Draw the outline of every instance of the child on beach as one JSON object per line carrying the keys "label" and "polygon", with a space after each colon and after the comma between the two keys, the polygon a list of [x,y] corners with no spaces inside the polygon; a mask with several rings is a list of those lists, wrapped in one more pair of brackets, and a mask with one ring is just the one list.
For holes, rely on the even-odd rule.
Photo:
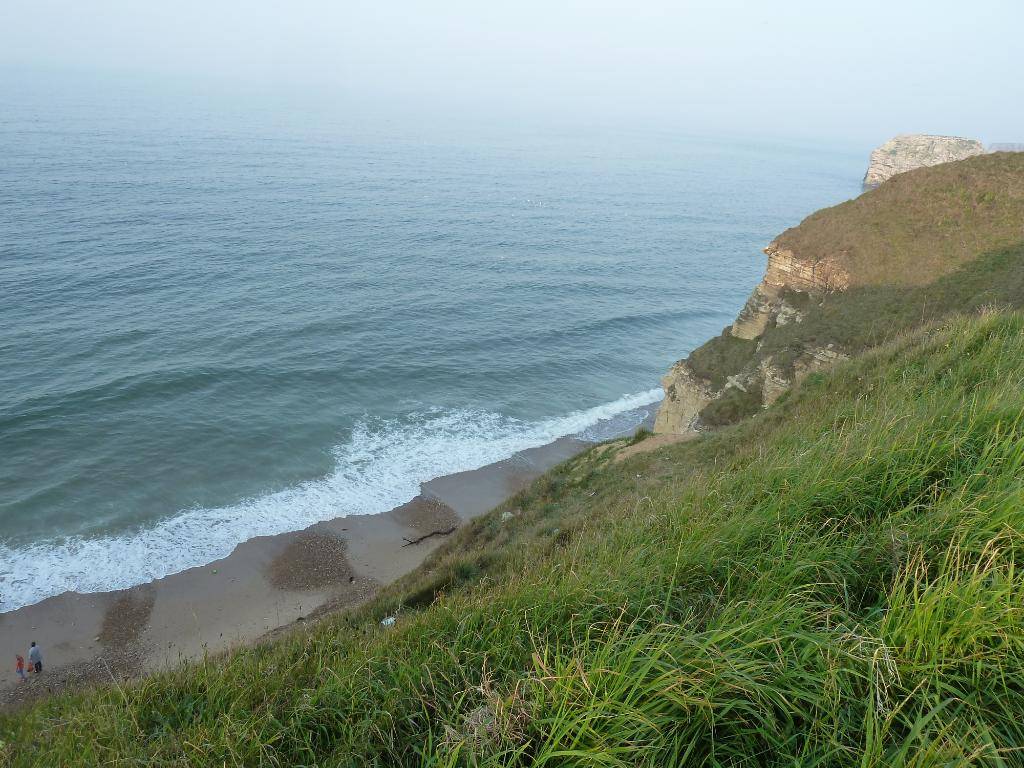
{"label": "child on beach", "polygon": [[23,656],[17,653],[16,658],[16,671],[20,679],[19,682],[22,683],[26,682],[25,662]]}

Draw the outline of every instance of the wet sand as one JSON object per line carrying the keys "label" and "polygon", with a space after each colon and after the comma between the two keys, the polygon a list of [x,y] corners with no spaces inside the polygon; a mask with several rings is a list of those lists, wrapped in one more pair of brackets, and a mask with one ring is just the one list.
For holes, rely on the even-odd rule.
{"label": "wet sand", "polygon": [[[554,465],[582,451],[591,444],[565,437],[548,445],[531,449],[482,468],[425,482],[418,497],[386,513],[336,518],[297,532],[253,539],[239,545],[228,557],[127,590],[89,594],[65,593],[0,616],[0,659],[9,669],[0,679],[0,708],[15,706],[69,688],[132,677],[256,641],[268,633],[370,600],[378,588],[412,571],[460,525],[496,506]],[[31,640],[38,642],[43,652],[44,672],[19,685],[13,670],[15,653],[26,655]]]}

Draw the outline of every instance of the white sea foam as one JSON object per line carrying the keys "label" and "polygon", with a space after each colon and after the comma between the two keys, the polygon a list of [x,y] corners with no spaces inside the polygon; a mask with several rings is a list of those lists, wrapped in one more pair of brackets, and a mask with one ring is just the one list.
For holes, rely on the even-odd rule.
{"label": "white sea foam", "polygon": [[187,509],[148,528],[116,536],[54,540],[15,549],[0,545],[0,611],[9,611],[66,591],[94,592],[125,588],[221,559],[248,538],[299,530],[322,520],[349,515],[380,513],[411,500],[419,491],[420,483],[448,474],[475,469],[567,435],[578,435],[586,439],[600,439],[637,425],[621,422],[624,415],[661,400],[662,389],[654,389],[544,422],[526,422],[487,412],[434,410],[414,415],[401,422],[367,418],[356,426],[348,442],[335,448],[335,470],[323,478],[226,507]]}

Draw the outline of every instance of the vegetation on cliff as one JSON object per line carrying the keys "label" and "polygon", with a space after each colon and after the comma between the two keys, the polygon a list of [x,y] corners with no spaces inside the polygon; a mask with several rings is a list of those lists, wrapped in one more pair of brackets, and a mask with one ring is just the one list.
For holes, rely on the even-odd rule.
{"label": "vegetation on cliff", "polygon": [[1000,153],[983,155],[958,162],[916,169],[892,178],[878,188],[841,204],[814,213],[776,239],[779,248],[797,254],[802,261],[814,263],[834,258],[850,276],[851,286],[876,285],[924,285],[985,253],[1024,242],[1024,153]]}
{"label": "vegetation on cliff", "polygon": [[[903,337],[827,374],[815,374],[757,418],[699,439],[615,462],[614,448],[600,447],[561,466],[510,502],[472,524],[422,569],[364,608],[265,645],[118,688],[62,697],[0,722],[10,765],[681,765],[1008,765],[1024,746],[1024,577],[1015,560],[1024,549],[1024,316],[991,312]],[[378,622],[397,611],[397,623],[386,629]]]}
{"label": "vegetation on cliff", "polygon": [[1024,252],[1024,154],[996,153],[904,173],[853,200],[819,211],[779,236],[770,246],[768,271],[735,324],[679,362],[665,379],[667,398],[658,422],[660,431],[676,431],[734,423],[761,410],[800,377],[861,352],[913,327],[986,304],[1015,308],[1024,306],[1024,278],[1021,269]]}

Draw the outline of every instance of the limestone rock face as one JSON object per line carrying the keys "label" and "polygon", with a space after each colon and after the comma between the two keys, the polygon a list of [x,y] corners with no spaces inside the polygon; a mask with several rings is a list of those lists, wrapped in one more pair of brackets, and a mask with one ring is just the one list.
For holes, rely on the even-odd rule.
{"label": "limestone rock face", "polygon": [[804,292],[829,292],[846,289],[850,282],[850,276],[846,271],[835,259],[829,258],[813,261],[800,258],[790,250],[780,248],[777,242],[773,241],[764,251],[769,257],[765,276],[763,282],[767,285]]}
{"label": "limestone rock face", "polygon": [[765,405],[770,405],[782,395],[791,385],[791,381],[782,368],[776,364],[773,358],[767,357],[761,361],[758,367],[762,382],[762,392]]}
{"label": "limestone rock face", "polygon": [[713,396],[710,384],[693,373],[685,359],[676,363],[662,380],[665,396],[657,415],[654,429],[655,433],[664,433],[681,434],[696,431],[698,416],[701,410],[711,402]]}
{"label": "limestone rock face", "polygon": [[[787,365],[781,365],[771,356],[759,355],[760,341],[751,348],[752,355],[738,371],[725,377],[718,387],[696,372],[688,359],[677,362],[662,381],[666,394],[658,412],[654,428],[655,433],[692,434],[707,427],[700,417],[704,409],[721,398],[739,399],[747,410],[767,407],[792,385],[813,371],[828,367],[845,358],[845,354],[831,345],[803,350]],[[790,301],[795,295],[806,299],[848,289],[851,277],[838,262],[831,258],[812,260],[804,259],[773,242],[764,250],[769,259],[765,275],[725,334],[726,338],[750,341],[758,341],[767,329],[803,321],[803,312]]]}
{"label": "limestone rock face", "polygon": [[732,335],[744,339],[754,339],[760,336],[772,321],[784,326],[788,322],[799,322],[801,318],[800,312],[785,301],[786,290],[803,293],[828,293],[849,288],[850,276],[833,258],[814,261],[800,259],[792,251],[780,248],[774,240],[764,251],[768,256],[768,264],[764,278],[754,291],[732,325]]}
{"label": "limestone rock face", "polygon": [[[959,312],[953,290],[935,295],[923,289],[984,255],[1019,246],[1024,215],[1024,155],[1006,151],[987,153],[979,142],[951,137],[900,136],[875,152],[867,182],[879,183],[893,174],[914,170],[852,200],[818,211],[784,232],[766,247],[767,265],[764,275],[731,325],[676,363],[663,380],[665,396],[656,419],[654,431],[681,438],[739,422],[770,406],[811,373],[832,367],[851,356],[914,326],[919,307],[921,322],[931,321],[938,312]],[[901,301],[891,314],[881,309]]]}
{"label": "limestone rock face", "polygon": [[756,339],[765,331],[771,319],[778,309],[781,303],[781,299],[777,289],[762,282],[755,289],[731,326],[731,332],[734,337],[745,339]]}
{"label": "limestone rock face", "polygon": [[866,188],[876,187],[893,176],[916,168],[961,160],[985,153],[985,147],[977,140],[958,137],[907,134],[898,136],[886,142],[871,153],[869,166],[863,182]]}
{"label": "limestone rock face", "polygon": [[794,371],[793,382],[797,382],[803,379],[808,375],[816,371],[830,368],[840,362],[849,359],[848,355],[836,348],[834,344],[830,343],[825,346],[809,349],[795,361],[793,367]]}

